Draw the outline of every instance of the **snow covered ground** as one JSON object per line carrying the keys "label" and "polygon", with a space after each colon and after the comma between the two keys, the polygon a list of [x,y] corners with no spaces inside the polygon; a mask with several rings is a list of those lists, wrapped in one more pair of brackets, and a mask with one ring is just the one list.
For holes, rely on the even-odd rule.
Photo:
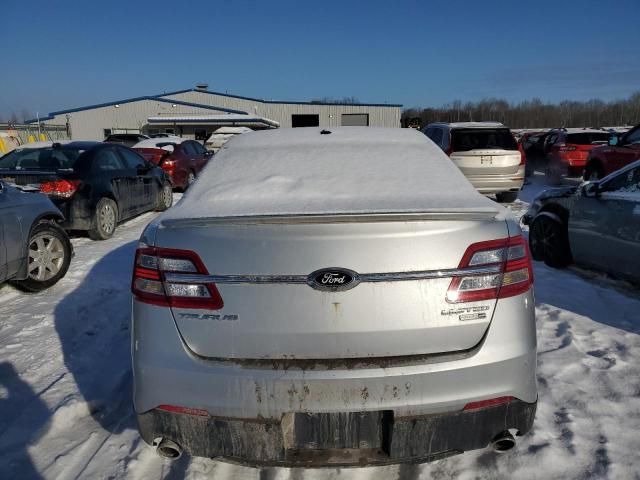
{"label": "snow covered ground", "polygon": [[[128,478],[133,479],[161,478],[170,479],[230,478],[249,479],[385,479],[456,478],[583,479],[587,478],[640,479],[640,293],[624,285],[574,269],[560,272],[535,263],[539,355],[538,359],[539,405],[533,431],[519,442],[516,449],[499,456],[487,450],[472,452],[425,465],[376,468],[307,470],[272,468],[260,470],[211,460],[184,458],[173,464],[161,460],[137,435],[132,409],[129,346],[129,287],[132,257],[138,235],[155,214],[146,214],[121,226],[113,239],[98,243],[82,237],[73,240],[76,254],[67,277],[51,290],[35,295],[24,294],[7,285],[0,287],[0,479]],[[546,187],[538,182],[527,186],[511,208],[520,217],[535,194]]]}

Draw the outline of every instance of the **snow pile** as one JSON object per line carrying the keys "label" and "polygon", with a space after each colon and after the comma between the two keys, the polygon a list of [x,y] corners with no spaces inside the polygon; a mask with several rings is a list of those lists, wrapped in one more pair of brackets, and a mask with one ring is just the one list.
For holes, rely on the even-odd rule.
{"label": "snow pile", "polygon": [[421,133],[411,129],[392,129],[361,127],[330,128],[325,135],[319,128],[285,129],[238,135],[209,163],[182,202],[164,215],[165,219],[263,215],[346,213],[433,212],[467,211],[497,213],[501,208],[477,192],[443,152]]}

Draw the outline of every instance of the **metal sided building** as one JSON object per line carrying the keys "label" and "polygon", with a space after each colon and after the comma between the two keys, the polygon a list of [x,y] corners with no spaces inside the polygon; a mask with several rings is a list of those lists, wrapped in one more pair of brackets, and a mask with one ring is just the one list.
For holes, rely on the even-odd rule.
{"label": "metal sided building", "polygon": [[[46,118],[40,118],[40,123],[66,125],[72,139],[101,140],[111,133],[142,133],[149,134],[165,132],[203,141],[220,126],[247,126],[254,129],[318,126],[322,127],[353,126],[400,127],[401,104],[360,104],[309,102],[296,102],[265,100],[208,91],[206,86],[201,85],[196,88],[166,93],[159,95],[138,97],[100,104],[52,112]],[[38,121],[33,119],[29,123]]]}

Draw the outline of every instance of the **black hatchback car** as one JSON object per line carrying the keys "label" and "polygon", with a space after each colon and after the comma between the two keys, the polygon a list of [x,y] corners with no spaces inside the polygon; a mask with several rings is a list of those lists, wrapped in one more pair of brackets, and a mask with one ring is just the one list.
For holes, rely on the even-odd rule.
{"label": "black hatchback car", "polygon": [[118,223],[150,210],[164,211],[172,205],[172,184],[161,168],[149,163],[134,151],[121,145],[96,142],[70,142],[65,144],[55,143],[49,146],[28,146],[19,148],[0,158],[0,178],[6,182],[37,189],[48,195],[66,218],[62,225],[67,230],[87,230],[91,239],[102,240],[112,236]]}

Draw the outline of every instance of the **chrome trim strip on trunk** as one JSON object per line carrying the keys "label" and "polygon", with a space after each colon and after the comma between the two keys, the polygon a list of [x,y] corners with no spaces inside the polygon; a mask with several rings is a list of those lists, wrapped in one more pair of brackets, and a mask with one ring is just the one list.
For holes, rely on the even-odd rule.
{"label": "chrome trim strip on trunk", "polygon": [[[170,283],[205,283],[228,284],[307,284],[309,275],[205,275],[186,273],[165,273],[165,280]],[[360,283],[406,281],[458,277],[472,275],[483,275],[501,273],[502,269],[501,265],[490,266],[421,271],[359,274]]]}
{"label": "chrome trim strip on trunk", "polygon": [[217,217],[177,219],[165,219],[161,221],[161,226],[165,228],[187,228],[206,227],[223,224],[227,225],[264,224],[307,224],[340,223],[395,222],[445,220],[485,220],[493,218],[499,213],[497,209],[491,208],[469,208],[457,210],[437,209],[425,212],[383,212],[361,213],[311,214],[271,215],[224,217]]}

